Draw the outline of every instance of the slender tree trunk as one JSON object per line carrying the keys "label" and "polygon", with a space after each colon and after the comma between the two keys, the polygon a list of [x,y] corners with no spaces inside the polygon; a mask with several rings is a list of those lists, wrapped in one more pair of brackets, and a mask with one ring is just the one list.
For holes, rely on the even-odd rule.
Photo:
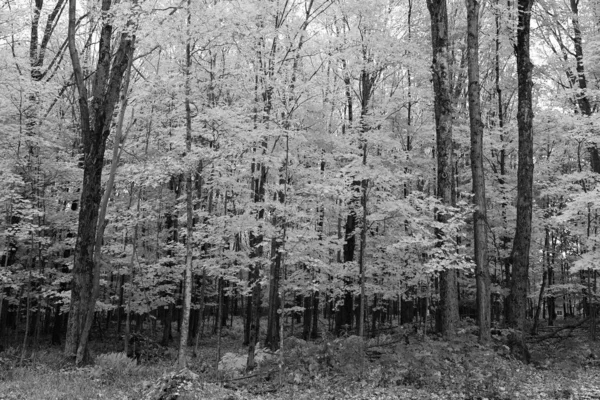
{"label": "slender tree trunk", "polygon": [[[193,252],[192,248],[193,238],[193,191],[192,172],[189,167],[185,174],[186,186],[186,230],[187,234],[186,239],[186,260],[183,291],[183,302],[180,333],[180,339],[178,357],[178,368],[182,369],[186,367],[187,360],[186,351],[188,336],[190,314],[191,308],[192,286],[193,277],[192,272],[192,264]],[[187,0],[187,30],[185,84],[186,95],[185,100],[186,126],[186,150],[187,154],[191,154],[192,127],[191,122],[191,107],[190,102],[191,90],[190,86],[191,72],[191,35],[190,31],[191,17],[191,0]]]}
{"label": "slender tree trunk", "polygon": [[[223,293],[224,289],[223,287],[224,281],[222,277],[218,277],[217,282],[218,310],[219,320],[223,310]],[[217,353],[215,369],[218,370],[218,365],[220,360],[221,350],[222,330],[223,324],[218,322],[217,337]]]}
{"label": "slender tree trunk", "polygon": [[[367,205],[368,198],[368,180],[363,180],[361,185],[362,189],[361,197],[362,211],[362,216],[360,236],[359,261],[360,287],[359,314],[357,319],[358,329],[358,334],[360,338],[364,338],[365,328],[364,330],[365,320],[364,322],[365,314],[365,298],[366,294],[365,289],[366,280],[365,273],[365,258],[367,234],[366,236],[368,225],[367,226],[368,204]],[[363,147],[363,166],[366,166],[367,152],[367,142],[364,140]]]}
{"label": "slender tree trunk", "polygon": [[[61,345],[62,329],[62,315],[60,312],[60,304],[56,304],[54,307],[54,318],[52,327],[51,340],[52,345]],[[0,319],[2,315],[0,311]]]}
{"label": "slender tree trunk", "polygon": [[474,215],[474,256],[476,265],[477,306],[478,312],[479,338],[480,342],[486,343],[491,339],[490,332],[491,321],[490,282],[487,248],[487,209],[485,187],[485,178],[483,160],[483,124],[481,118],[479,71],[479,19],[480,5],[479,0],[467,0],[467,17],[468,75],[469,85],[468,89],[471,138],[471,164],[475,210]]}
{"label": "slender tree trunk", "polygon": [[[135,262],[137,250],[139,228],[137,219],[136,221],[132,241],[132,251],[129,266],[129,276],[130,280],[129,291],[127,298],[126,320],[124,338],[124,351],[126,355],[129,355],[129,349],[131,329],[131,302],[134,291],[135,269]],[[142,193],[142,189],[141,186],[138,190],[138,195],[136,211],[136,218],[140,219],[140,209]],[[134,193],[133,191],[134,185],[132,182],[131,188],[132,198]],[[131,356],[136,356],[133,352]]]}
{"label": "slender tree trunk", "polygon": [[[407,95],[408,99],[407,110],[407,128],[406,147],[406,151],[409,152],[412,150],[412,140],[411,136],[412,132],[412,99],[412,76],[410,66],[407,70],[407,88],[408,92]],[[412,18],[413,0],[408,0],[407,22],[408,36],[408,40],[410,44],[412,37]],[[408,190],[407,183],[405,183],[405,198],[408,194],[407,192]]]}
{"label": "slender tree trunk", "polygon": [[303,326],[302,337],[305,341],[310,339],[311,326],[312,320],[312,315],[313,309],[312,311],[311,296],[309,295],[303,295],[303,305],[304,309],[303,316]]}
{"label": "slender tree trunk", "polygon": [[[453,206],[455,201],[454,172],[452,130],[452,99],[449,72],[448,41],[448,21],[446,0],[427,0],[427,4],[431,17],[431,26],[433,57],[432,73],[435,98],[436,143],[437,169],[437,195],[447,206]],[[458,320],[458,300],[457,277],[456,270],[448,269],[440,272],[440,288],[441,332],[447,338],[454,334]],[[442,212],[438,212],[437,219],[441,222],[447,222],[449,216]],[[439,228],[437,234],[441,246],[444,239],[444,233]]]}
{"label": "slender tree trunk", "polygon": [[202,270],[201,288],[200,291],[200,305],[198,326],[195,339],[194,346],[194,353],[193,351],[194,356],[198,356],[198,350],[200,338],[203,331],[203,326],[205,310],[205,303],[204,299],[206,290],[205,291],[206,283],[206,272],[204,267]]}
{"label": "slender tree trunk", "polygon": [[[29,334],[30,324],[31,297],[31,285],[33,264],[33,258],[29,256],[29,270],[27,284],[26,310],[26,317],[25,330],[23,339],[23,343],[21,353],[20,361],[19,365],[22,366],[26,355],[27,347],[27,342]],[[17,313],[17,319],[19,316]]]}
{"label": "slender tree trunk", "polygon": [[260,275],[258,266],[254,266],[251,270],[250,280],[252,287],[252,299],[249,303],[250,313],[249,317],[250,319],[248,352],[247,367],[248,370],[252,370],[256,367],[254,356],[255,358],[255,349],[258,338],[260,319],[260,300],[261,290],[259,281]]}
{"label": "slender tree trunk", "polygon": [[531,10],[534,0],[518,0],[518,19],[516,52],[518,83],[518,110],[517,114],[519,137],[517,181],[517,225],[510,259],[512,264],[512,272],[509,317],[509,325],[524,332],[525,327],[527,304],[527,295],[529,279],[529,257],[531,238],[533,198],[532,194],[533,180],[533,120],[532,97],[532,65],[530,57],[530,30]]}
{"label": "slender tree trunk", "polygon": [[542,277],[542,282],[538,298],[538,302],[535,313],[534,318],[533,325],[530,333],[533,335],[537,334],[539,323],[540,312],[541,312],[544,295],[544,292],[546,284],[547,271],[544,269]]}
{"label": "slender tree trunk", "polygon": [[[279,345],[279,326],[280,322],[279,313],[280,306],[279,301],[279,293],[282,255],[281,249],[283,244],[283,238],[277,234],[271,241],[271,263],[269,277],[269,303],[267,323],[267,332],[265,345],[272,350],[276,350]],[[283,227],[281,225],[285,223],[285,217],[278,217],[274,217],[273,225],[283,231]],[[285,202],[285,193],[281,191],[277,195],[281,204]],[[283,184],[282,179],[280,179],[280,184]]]}
{"label": "slender tree trunk", "polygon": [[[498,126],[501,132],[500,139],[502,143],[504,140],[504,116],[503,93],[501,83],[501,63],[500,59],[501,39],[501,19],[500,0],[496,0],[495,24],[496,28],[495,43],[495,89],[497,97],[497,112]],[[500,188],[502,199],[501,201],[503,232],[508,232],[507,214],[506,211],[508,203],[505,189],[506,161],[506,151],[503,145],[499,153],[499,176],[498,181]],[[504,283],[506,288],[510,288],[510,257],[504,254],[501,258],[501,275],[504,274],[505,278]],[[503,233],[500,239],[503,253],[508,253],[508,245],[511,239],[508,235]],[[508,321],[508,314],[510,306],[509,298],[507,295],[504,299],[504,313],[505,321]]]}
{"label": "slender tree trunk", "polygon": [[[343,299],[343,303],[340,308],[336,311],[335,318],[335,327],[336,335],[340,335],[343,330],[352,326],[353,318],[352,319],[354,305],[353,296],[349,290],[345,290]],[[345,242],[343,246],[343,261],[345,263],[354,261],[354,257],[356,242],[355,234],[356,222],[356,212],[351,209],[346,218],[346,222],[344,226],[345,232]],[[344,121],[342,127],[342,133],[346,134],[346,123],[351,129],[353,122],[353,100],[351,83],[349,73],[345,71],[347,68],[346,60],[342,60],[345,75],[344,79],[346,102],[347,121]],[[359,182],[352,182],[353,191]],[[345,286],[351,283],[348,279],[344,279]]]}

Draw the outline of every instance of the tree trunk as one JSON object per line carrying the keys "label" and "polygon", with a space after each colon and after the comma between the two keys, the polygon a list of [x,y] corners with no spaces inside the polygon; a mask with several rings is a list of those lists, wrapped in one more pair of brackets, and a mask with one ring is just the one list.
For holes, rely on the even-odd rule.
{"label": "tree trunk", "polygon": [[531,333],[532,335],[536,335],[538,330],[540,313],[541,311],[543,300],[545,287],[546,283],[547,272],[545,269],[543,272],[542,278],[542,282],[538,298],[538,303],[535,312],[533,324],[530,334]]}
{"label": "tree trunk", "polygon": [[218,301],[217,299],[218,309],[218,314],[220,319],[220,323],[218,324],[217,335],[217,354],[215,366],[215,370],[218,370],[218,366],[220,359],[221,352],[222,330],[223,325],[222,322],[223,305],[224,289],[224,279],[220,276],[217,280],[217,293]]}
{"label": "tree trunk", "polygon": [[[362,209],[362,216],[360,236],[359,259],[359,264],[360,294],[357,323],[358,327],[358,334],[360,338],[364,338],[365,328],[365,300],[366,293],[365,289],[366,281],[365,272],[366,268],[365,263],[366,241],[368,206],[367,202],[368,200],[368,180],[362,180],[361,188],[362,187],[361,199]],[[367,148],[367,142],[363,141],[363,166],[366,166]]]}
{"label": "tree trunk", "polygon": [[522,331],[525,329],[529,272],[529,257],[531,238],[532,219],[533,155],[533,145],[532,74],[532,64],[530,58],[530,30],[531,10],[534,0],[518,0],[518,9],[517,44],[515,48],[517,61],[518,89],[518,111],[517,115],[519,135],[517,181],[517,225],[510,258],[512,266],[509,318],[509,325]]}
{"label": "tree trunk", "polygon": [[[448,41],[448,21],[446,0],[427,0],[427,4],[431,17],[431,28],[433,55],[432,75],[435,98],[436,141],[437,169],[437,195],[447,206],[454,206],[455,198],[452,129],[452,101],[449,72]],[[457,275],[455,270],[449,269],[440,272],[440,293],[441,331],[445,338],[454,334],[459,316],[458,309]],[[447,222],[449,216],[439,211],[437,218],[440,222]],[[440,244],[444,239],[444,234],[439,228],[437,234]]]}
{"label": "tree trunk", "polygon": [[[72,282],[71,300],[65,353],[70,356],[75,355],[77,365],[88,361],[88,351],[87,346],[90,330],[93,320],[95,304],[99,288],[99,263],[95,263],[95,249],[99,208],[101,199],[101,179],[106,141],[110,133],[111,122],[115,105],[118,101],[121,84],[129,59],[133,53],[133,38],[127,31],[121,34],[118,48],[114,56],[111,47],[113,26],[106,19],[100,33],[97,67],[94,74],[91,106],[88,102],[88,94],[75,41],[76,0],[69,0],[68,45],[79,97],[80,127],[82,139],[84,159],[83,164],[83,184],[81,192],[81,204],[79,212],[78,232]],[[103,0],[101,8],[102,13],[108,13],[111,5],[111,0]]]}
{"label": "tree trunk", "polygon": [[[267,331],[265,345],[272,350],[277,350],[279,343],[280,319],[279,308],[280,310],[279,294],[282,254],[282,247],[284,238],[277,234],[271,241],[271,263],[269,277],[269,301],[267,325]],[[273,220],[273,225],[283,232],[283,224],[285,224],[285,217],[281,217],[275,216]],[[280,203],[285,203],[285,192],[279,191],[277,195]],[[280,185],[285,184],[285,180],[280,179]]]}
{"label": "tree trunk", "polygon": [[[576,65],[577,76],[576,80],[579,87],[579,90],[577,94],[577,103],[582,114],[587,117],[591,116],[593,112],[587,93],[587,81],[585,73],[583,47],[582,40],[582,36],[579,19],[579,0],[570,0],[570,4],[572,13],[572,21],[574,33],[573,38],[576,60],[577,64]],[[596,173],[600,173],[600,154],[596,144],[592,144],[589,148],[590,154],[590,162],[592,171]]]}
{"label": "tree trunk", "polygon": [[260,281],[259,283],[260,275],[258,266],[252,266],[250,274],[250,280],[252,287],[252,299],[248,305],[250,310],[249,317],[250,321],[249,334],[248,357],[247,362],[247,369],[250,370],[254,369],[256,365],[254,360],[256,343],[258,339],[260,318]]}
{"label": "tree trunk", "polygon": [[[193,279],[192,268],[193,251],[192,247],[193,241],[193,188],[192,171],[189,165],[185,174],[186,186],[186,260],[183,289],[183,299],[178,357],[178,368],[183,370],[187,365],[186,347],[188,339],[192,292],[192,283]],[[185,104],[186,126],[186,151],[189,155],[192,149],[191,147],[192,135],[190,95],[191,95],[190,81],[191,77],[191,35],[190,31],[191,17],[191,0],[187,0],[187,25],[185,81]]]}
{"label": "tree trunk", "polygon": [[[60,304],[56,304],[55,306],[53,326],[52,327],[52,332],[51,341],[52,345],[61,345],[62,329],[62,316],[60,312]],[[1,312],[0,314],[0,320],[1,318]]]}
{"label": "tree trunk", "polygon": [[311,330],[311,338],[315,340],[318,336],[319,309],[319,291],[313,291],[312,296],[313,300],[312,307],[312,318],[313,320]]}
{"label": "tree trunk", "polygon": [[487,248],[487,209],[485,187],[485,180],[483,160],[483,124],[481,118],[479,71],[479,19],[480,5],[479,0],[467,0],[468,25],[467,30],[468,62],[468,75],[469,85],[468,90],[471,139],[471,147],[470,154],[471,158],[472,182],[474,197],[473,201],[476,207],[474,214],[474,256],[476,264],[477,306],[478,313],[479,341],[486,344],[491,338],[490,333],[491,320],[490,289],[490,281]]}
{"label": "tree trunk", "polygon": [[206,271],[204,266],[202,272],[201,284],[200,297],[200,307],[198,315],[198,325],[195,338],[194,345],[194,349],[193,353],[195,357],[198,356],[198,352],[199,342],[200,338],[203,333],[203,328],[205,312],[205,305],[206,279]]}
{"label": "tree trunk", "polygon": [[304,309],[303,316],[303,327],[302,338],[305,340],[309,340],[311,335],[310,334],[311,330],[312,316],[313,311],[312,308],[312,300],[310,295],[304,295],[303,300],[304,304],[303,305]]}

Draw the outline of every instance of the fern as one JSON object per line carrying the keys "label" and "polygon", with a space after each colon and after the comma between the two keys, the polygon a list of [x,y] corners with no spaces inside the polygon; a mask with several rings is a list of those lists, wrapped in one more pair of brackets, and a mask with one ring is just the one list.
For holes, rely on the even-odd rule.
{"label": "fern", "polygon": [[119,375],[124,376],[139,374],[143,368],[137,364],[135,360],[128,357],[125,353],[120,352],[118,353],[114,352],[99,355],[96,359],[96,366],[101,368],[102,372],[109,375]]}

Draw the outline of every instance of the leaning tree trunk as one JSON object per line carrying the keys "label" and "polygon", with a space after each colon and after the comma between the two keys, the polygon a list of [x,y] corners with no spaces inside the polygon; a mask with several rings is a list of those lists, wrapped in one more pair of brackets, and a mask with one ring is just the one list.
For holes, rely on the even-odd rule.
{"label": "leaning tree trunk", "polygon": [[[88,357],[87,345],[99,286],[99,264],[94,261],[98,216],[101,199],[101,180],[106,142],[109,135],[113,113],[118,100],[122,80],[133,51],[133,36],[127,32],[122,33],[117,50],[113,55],[111,46],[113,28],[109,20],[105,21],[100,33],[97,65],[92,88],[92,103],[88,103],[88,93],[75,41],[76,13],[76,0],[69,0],[68,44],[74,75],[79,97],[80,127],[84,153],[83,177],[76,249],[74,265],[67,338],[64,352],[68,355],[75,355],[77,365],[86,362]],[[109,13],[111,0],[103,0],[101,8],[103,13]]]}
{"label": "leaning tree trunk", "polygon": [[467,14],[468,77],[469,83],[468,90],[471,136],[471,164],[475,210],[474,215],[474,253],[476,265],[477,304],[479,333],[479,341],[486,344],[490,339],[491,312],[490,297],[490,279],[488,267],[486,213],[487,207],[486,202],[484,169],[483,162],[483,124],[481,118],[479,71],[479,19],[480,5],[479,0],[467,0]]}
{"label": "leaning tree trunk", "polygon": [[533,154],[533,142],[532,77],[532,65],[530,57],[530,30],[531,10],[534,0],[518,0],[518,9],[517,43],[515,48],[517,61],[518,89],[518,111],[517,115],[519,138],[517,180],[517,225],[511,254],[512,270],[509,317],[509,325],[523,331],[525,327],[529,270],[529,257],[531,237],[532,219]]}
{"label": "leaning tree trunk", "polygon": [[[453,160],[452,121],[452,99],[449,72],[448,41],[448,21],[446,0],[427,0],[427,4],[431,17],[431,26],[433,57],[432,73],[435,98],[436,143],[437,163],[437,195],[445,205],[453,206],[455,199]],[[458,319],[458,300],[457,277],[456,271],[452,269],[447,269],[440,272],[440,292],[441,326],[442,333],[446,338],[454,333]],[[447,222],[449,217],[445,212],[438,212],[437,219],[441,222]],[[441,229],[437,229],[437,236],[441,243],[445,237]]]}

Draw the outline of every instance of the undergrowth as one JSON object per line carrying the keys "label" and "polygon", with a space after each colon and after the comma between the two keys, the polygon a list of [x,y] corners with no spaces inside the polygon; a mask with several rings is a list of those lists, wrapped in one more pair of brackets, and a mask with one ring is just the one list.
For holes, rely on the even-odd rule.
{"label": "undergrowth", "polygon": [[364,341],[354,335],[338,338],[326,337],[319,341],[309,342],[293,337],[286,339],[283,346],[284,362],[280,367],[280,353],[258,347],[256,358],[258,365],[253,371],[246,371],[247,349],[240,346],[236,332],[232,331],[223,336],[220,362],[216,365],[216,337],[203,340],[198,357],[189,359],[190,372],[175,371],[176,352],[172,349],[158,349],[150,362],[138,363],[116,349],[98,354],[93,365],[75,369],[59,349],[48,349],[29,355],[21,365],[17,349],[9,349],[0,355],[0,399],[146,399],[295,399],[492,399],[496,400],[531,399],[600,399],[599,369],[595,360],[600,351],[597,345],[584,338],[572,337],[567,341],[532,342],[532,364],[527,365],[515,359],[506,343],[506,335],[496,336],[490,345],[480,345],[471,329],[462,330],[453,341],[445,341],[436,336],[409,334],[410,330],[401,330]]}

